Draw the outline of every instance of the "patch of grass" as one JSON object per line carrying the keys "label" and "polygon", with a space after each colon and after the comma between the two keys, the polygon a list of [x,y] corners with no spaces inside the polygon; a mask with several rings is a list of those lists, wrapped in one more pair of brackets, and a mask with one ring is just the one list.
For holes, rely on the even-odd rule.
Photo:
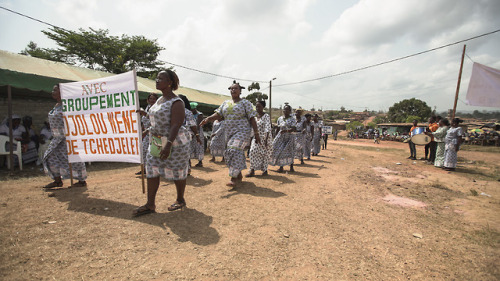
{"label": "patch of grass", "polygon": [[478,192],[474,189],[470,189],[470,194],[471,192],[472,196],[478,196]]}
{"label": "patch of grass", "polygon": [[438,180],[435,180],[434,182],[430,184],[430,188],[431,187],[444,190],[451,190],[444,185]]}
{"label": "patch of grass", "polygon": [[475,242],[479,244],[486,245],[492,247],[497,247],[500,243],[500,233],[495,230],[490,228],[489,225],[488,226],[481,230],[476,230],[471,233],[466,234],[466,237]]}

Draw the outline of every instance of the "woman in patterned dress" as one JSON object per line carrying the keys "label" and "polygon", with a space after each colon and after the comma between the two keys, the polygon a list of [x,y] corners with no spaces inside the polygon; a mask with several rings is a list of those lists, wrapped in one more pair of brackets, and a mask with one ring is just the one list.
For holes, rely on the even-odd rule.
{"label": "woman in patterned dress", "polygon": [[313,123],[312,123],[314,130],[312,145],[313,145],[312,154],[313,156],[317,156],[321,149],[321,143],[320,145],[321,140],[322,130],[322,126],[318,118],[319,118],[318,114],[315,114],[313,119]]}
{"label": "woman in patterned dress", "polygon": [[194,119],[197,132],[196,133],[196,140],[192,142],[192,149],[190,158],[192,159],[199,160],[195,167],[203,167],[202,161],[204,158],[205,149],[204,142],[203,128],[199,125],[203,119],[203,114],[197,110],[198,103],[194,102],[190,102],[191,110]]}
{"label": "woman in patterned dress", "polygon": [[[138,114],[139,112],[141,116],[142,131],[143,129],[142,136],[142,162],[144,166],[146,163],[146,159],[147,153],[149,146],[149,134],[148,130],[150,126],[150,121],[148,115],[149,110],[151,106],[155,104],[158,98],[157,94],[151,93],[150,93],[147,98],[147,106],[143,111],[142,109],[138,110]],[[135,174],[137,175],[141,175],[143,171],[140,171]]]}
{"label": "woman in patterned dress", "polygon": [[[185,112],[185,119],[183,125],[185,127],[189,129],[190,129],[191,138],[190,149],[190,159],[193,158],[194,151],[196,151],[198,145],[201,144],[201,140],[199,134],[198,128],[196,124],[196,120],[191,110],[191,104],[187,97],[184,95],[179,95],[179,96],[182,100],[184,102]],[[191,173],[191,160],[189,160],[189,166],[188,175],[192,174]]]}
{"label": "woman in patterned dress", "polygon": [[311,119],[312,115],[308,113],[304,116],[306,117],[306,121],[304,123],[305,136],[304,137],[304,147],[303,149],[304,157],[307,157],[307,160],[310,160],[311,153],[312,137],[314,133]]}
{"label": "woman in patterned dress", "polygon": [[445,138],[447,134],[449,123],[448,119],[444,118],[439,121],[439,127],[436,131],[432,133],[430,133],[434,135],[434,139],[437,144],[436,154],[434,163],[435,167],[439,167],[440,168],[444,167],[445,147]]}
{"label": "woman in patterned dress", "polygon": [[292,110],[290,105],[286,104],[283,109],[283,115],[278,118],[277,123],[278,128],[278,132],[274,140],[272,145],[273,149],[271,156],[270,164],[274,166],[280,166],[278,172],[281,173],[283,172],[283,166],[290,165],[290,172],[294,172],[293,164],[295,151],[296,150],[295,143],[295,137],[292,133],[296,131],[296,118],[290,115]]}
{"label": "woman in patterned dress", "polygon": [[260,136],[258,132],[255,118],[256,114],[251,103],[247,100],[240,97],[241,93],[241,89],[246,89],[234,80],[233,83],[228,89],[230,90],[232,99],[224,101],[222,105],[216,110],[214,114],[204,119],[200,124],[202,126],[208,122],[224,119],[225,121],[224,127],[225,129],[226,149],[224,154],[224,158],[229,169],[229,175],[231,179],[227,186],[235,187],[237,183],[242,181],[242,176],[241,171],[246,168],[246,158],[244,152],[245,148],[250,142],[252,128],[257,143],[260,143]]}
{"label": "woman in patterned dress", "polygon": [[302,115],[302,109],[297,109],[295,114],[296,122],[295,144],[296,148],[295,157],[296,159],[300,159],[300,163],[304,165],[304,159],[303,161],[304,154],[305,136],[306,132],[305,125],[306,118]]}
{"label": "woman in patterned dress", "polygon": [[[179,80],[175,72],[169,70],[159,72],[156,81],[156,87],[163,94],[150,109],[149,114],[151,124],[149,132],[151,141],[148,152],[146,169],[147,175],[147,203],[134,211],[133,216],[139,216],[154,213],[156,208],[155,201],[160,182],[160,175],[168,180],[173,180],[176,186],[177,196],[175,203],[168,207],[168,211],[173,211],[185,207],[186,203],[184,196],[186,184],[186,178],[188,174],[188,165],[190,150],[190,135],[188,129],[183,125],[185,118],[185,110],[183,100],[172,92],[178,89],[179,84]],[[155,144],[158,139],[162,139],[159,143],[162,143],[161,150],[157,156],[152,156]]]}
{"label": "woman in patterned dress", "polygon": [[268,171],[267,171],[269,160],[271,148],[271,143],[270,141],[272,137],[270,137],[271,131],[271,124],[269,115],[263,111],[266,105],[265,101],[258,101],[256,105],[257,116],[256,119],[259,135],[263,137],[259,145],[254,138],[252,141],[250,151],[250,171],[245,177],[251,177],[255,176],[255,170],[261,170],[263,176],[268,175]]}
{"label": "woman in patterned dress", "polygon": [[455,170],[457,162],[457,153],[459,149],[462,142],[462,136],[464,135],[461,127],[457,126],[463,121],[458,118],[454,118],[451,123],[451,127],[448,130],[445,139],[445,150],[444,169],[450,171]]}
{"label": "woman in patterned dress", "polygon": [[[210,144],[210,152],[212,156],[212,158],[209,162],[214,162],[216,161],[215,157],[222,157],[224,156],[224,152],[226,148],[224,128],[224,120],[215,120],[213,124],[213,125]],[[225,158],[222,158],[221,162],[223,162]]]}
{"label": "woman in patterned dress", "polygon": [[[43,159],[44,171],[55,181],[43,187],[45,188],[63,187],[63,182],[62,180],[70,177],[70,168],[68,160],[63,114],[59,85],[55,85],[52,92],[52,96],[57,102],[54,108],[48,113],[48,118],[52,134],[52,138]],[[73,177],[79,181],[70,187],[82,187],[87,185],[86,182],[87,174],[84,162],[78,162],[71,165]]]}

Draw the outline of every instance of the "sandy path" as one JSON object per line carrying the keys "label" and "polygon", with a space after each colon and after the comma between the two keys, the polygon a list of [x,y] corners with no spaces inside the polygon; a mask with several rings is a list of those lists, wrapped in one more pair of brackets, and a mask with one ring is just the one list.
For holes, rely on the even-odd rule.
{"label": "sandy path", "polygon": [[[417,161],[407,160],[407,144],[387,142],[377,145],[367,140],[347,141],[329,141],[328,149],[304,165],[297,165],[295,174],[278,174],[273,167],[269,176],[250,178],[233,192],[223,185],[227,180],[227,170],[223,164],[205,162],[205,167],[192,169],[194,177],[189,178],[186,196],[188,208],[183,211],[167,212],[167,207],[176,198],[173,183],[163,182],[158,197],[157,214],[131,219],[131,211],[145,201],[139,179],[133,175],[137,167],[130,165],[97,163],[89,167],[89,186],[85,188],[62,189],[46,192],[38,187],[48,182],[48,178],[41,175],[1,181],[0,279],[5,280],[159,280],[172,279],[221,280],[297,279],[350,280],[356,279],[379,280],[494,280],[499,278],[500,210],[499,153],[462,152],[458,155],[464,159],[455,173],[449,173]],[[410,204],[405,207],[392,204],[400,198],[423,203],[425,207]],[[491,195],[472,196],[471,189]]]}

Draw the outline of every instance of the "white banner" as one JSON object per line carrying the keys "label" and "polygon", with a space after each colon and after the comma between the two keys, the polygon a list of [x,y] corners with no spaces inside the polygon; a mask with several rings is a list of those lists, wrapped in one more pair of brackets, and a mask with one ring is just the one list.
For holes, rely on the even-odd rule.
{"label": "white banner", "polygon": [[126,73],[104,78],[79,82],[65,83],[60,84],[66,139],[68,151],[68,158],[70,163],[79,162],[118,162],[141,163],[142,146],[142,140],[138,115],[135,111],[139,108],[136,75],[134,70]]}
{"label": "white banner", "polygon": [[485,66],[478,63],[474,63],[470,80],[467,94],[466,99],[466,103],[473,106],[496,107],[500,107],[500,70]]}

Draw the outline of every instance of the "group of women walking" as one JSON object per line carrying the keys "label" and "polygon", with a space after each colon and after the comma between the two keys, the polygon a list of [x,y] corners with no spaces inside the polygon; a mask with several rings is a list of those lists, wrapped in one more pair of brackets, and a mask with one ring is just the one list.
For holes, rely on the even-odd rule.
{"label": "group of women walking", "polygon": [[[304,164],[304,159],[319,153],[321,126],[316,115],[312,121],[310,115],[302,116],[302,111],[298,109],[293,117],[291,105],[285,104],[282,115],[277,120],[277,135],[273,138],[270,116],[264,112],[266,101],[259,101],[255,107],[246,99],[241,98],[241,90],[245,88],[235,81],[230,87],[231,99],[222,103],[215,113],[205,118],[196,109],[197,103],[190,103],[187,97],[173,93],[179,86],[179,79],[175,72],[168,70],[158,73],[155,87],[163,93],[160,97],[150,93],[147,100],[148,104],[145,110],[139,110],[143,127],[143,152],[147,181],[147,203],[135,210],[133,215],[138,216],[154,213],[156,209],[156,197],[161,177],[174,181],[178,197],[168,210],[173,211],[187,206],[184,196],[187,178],[191,170],[190,158],[198,160],[197,167],[201,167],[204,153],[202,127],[209,122],[213,122],[212,138],[210,148],[213,157],[210,161],[215,161],[215,157],[222,157],[228,166],[230,179],[226,186],[235,187],[243,180],[242,171],[247,168],[245,152],[250,143],[250,171],[246,177],[255,176],[255,170],[261,170],[263,175],[268,175],[268,165],[279,166],[278,172],[283,172],[283,166],[290,166],[290,171],[294,171],[293,162],[296,157]],[[64,127],[59,86],[55,85],[52,95],[57,102],[53,110],[48,114],[53,137],[43,160],[45,171],[55,180],[44,188],[62,187],[62,180],[69,177],[71,168],[74,176],[79,182],[73,186],[85,186],[87,176],[84,163],[68,164],[67,149],[65,144]]]}

